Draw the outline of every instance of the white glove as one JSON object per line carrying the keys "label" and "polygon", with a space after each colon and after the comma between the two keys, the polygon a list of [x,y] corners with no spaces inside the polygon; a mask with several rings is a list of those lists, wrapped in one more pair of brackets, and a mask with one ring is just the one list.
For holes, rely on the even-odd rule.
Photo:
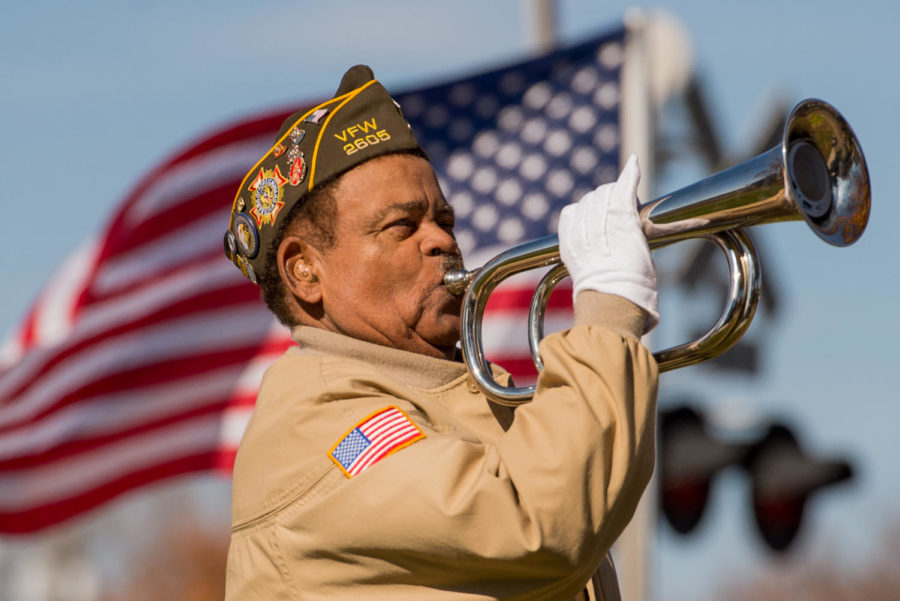
{"label": "white glove", "polygon": [[632,155],[628,160],[617,182],[602,185],[562,210],[558,230],[560,255],[574,283],[573,298],[584,290],[591,290],[623,297],[649,313],[645,333],[655,327],[659,319],[656,275],[647,241],[643,233],[637,209],[637,187],[641,176],[636,155]]}

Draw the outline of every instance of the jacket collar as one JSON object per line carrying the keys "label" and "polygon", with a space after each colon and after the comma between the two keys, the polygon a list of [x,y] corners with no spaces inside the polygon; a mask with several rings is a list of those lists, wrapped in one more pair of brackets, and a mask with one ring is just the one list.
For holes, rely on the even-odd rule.
{"label": "jacket collar", "polygon": [[431,389],[457,384],[468,377],[467,369],[461,361],[450,361],[367,342],[318,328],[306,326],[297,326],[292,329],[292,337],[300,346],[297,352],[321,355],[328,355],[363,361],[378,368],[404,384],[421,389]]}

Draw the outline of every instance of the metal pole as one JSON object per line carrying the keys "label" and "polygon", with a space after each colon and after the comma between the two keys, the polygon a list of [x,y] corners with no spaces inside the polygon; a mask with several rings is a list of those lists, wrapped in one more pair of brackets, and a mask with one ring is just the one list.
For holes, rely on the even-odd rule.
{"label": "metal pole", "polygon": [[[638,190],[639,198],[651,198],[654,173],[653,154],[651,146],[654,135],[653,104],[650,91],[650,60],[647,41],[647,16],[641,11],[635,10],[626,15],[626,43],[621,88],[620,116],[621,130],[621,165],[633,153],[638,154],[642,175]],[[654,477],[645,492],[631,521],[613,547],[613,554],[616,564],[623,601],[649,601],[651,597],[651,545],[655,539],[656,501],[656,478]]]}
{"label": "metal pole", "polygon": [[556,5],[555,0],[532,0],[531,21],[531,33],[530,37],[534,40],[537,50],[543,53],[552,51],[556,45]]}

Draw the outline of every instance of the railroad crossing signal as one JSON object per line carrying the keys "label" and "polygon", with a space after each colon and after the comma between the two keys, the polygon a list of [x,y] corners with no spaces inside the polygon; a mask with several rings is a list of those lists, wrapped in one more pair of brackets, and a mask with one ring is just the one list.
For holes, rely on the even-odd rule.
{"label": "railroad crossing signal", "polygon": [[793,431],[785,424],[773,423],[761,438],[745,442],[734,442],[722,439],[710,433],[703,415],[690,407],[683,406],[661,412],[660,427],[660,488],[662,512],[673,529],[682,534],[692,533],[703,517],[713,480],[725,468],[741,469],[750,479],[750,505],[758,531],[765,543],[774,551],[785,551],[795,539],[802,525],[804,509],[812,496],[823,489],[852,478],[852,466],[844,459],[831,460],[818,458],[804,451]]}

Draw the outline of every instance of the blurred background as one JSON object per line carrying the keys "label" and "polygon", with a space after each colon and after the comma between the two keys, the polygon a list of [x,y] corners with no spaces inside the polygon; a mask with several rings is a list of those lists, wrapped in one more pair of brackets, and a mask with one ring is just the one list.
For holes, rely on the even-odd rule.
{"label": "blurred background", "polygon": [[[900,522],[895,364],[900,284],[892,227],[900,218],[888,178],[895,158],[898,36],[900,5],[886,1],[670,1],[663,8],[621,1],[559,0],[555,3],[506,0],[490,2],[341,1],[173,2],[165,0],[96,1],[88,4],[40,1],[5,6],[0,24],[0,124],[0,177],[4,210],[0,331],[11,334],[53,272],[85,239],[100,233],[125,195],[147,171],[188,142],[238,119],[329,97],[347,66],[366,62],[391,92],[426,86],[533,56],[549,44],[564,46],[619,26],[638,15],[666,22],[669,40],[658,58],[667,73],[655,115],[653,197],[767,149],[788,108],[805,97],[823,98],[838,108],[852,125],[865,151],[872,180],[873,210],[865,237],[848,249],[829,248],[799,223],[756,228],[767,286],[759,316],[740,347],[718,363],[663,374],[659,403],[672,424],[690,424],[661,434],[663,444],[689,458],[657,487],[668,492],[649,530],[648,598],[663,601],[710,599],[897,599],[900,595]],[[228,534],[230,484],[224,476],[208,474],[180,477],[134,491],[80,518],[33,534],[0,536],[0,599],[221,599]],[[722,266],[697,244],[656,253],[662,281],[662,322],[652,345],[671,345],[711,323],[721,296]],[[753,448],[772,434],[791,433],[781,474],[789,493],[776,504],[754,503]],[[690,463],[699,453],[721,461]],[[796,538],[790,535],[807,497]],[[546,17],[546,6],[552,6],[549,40]]]}

